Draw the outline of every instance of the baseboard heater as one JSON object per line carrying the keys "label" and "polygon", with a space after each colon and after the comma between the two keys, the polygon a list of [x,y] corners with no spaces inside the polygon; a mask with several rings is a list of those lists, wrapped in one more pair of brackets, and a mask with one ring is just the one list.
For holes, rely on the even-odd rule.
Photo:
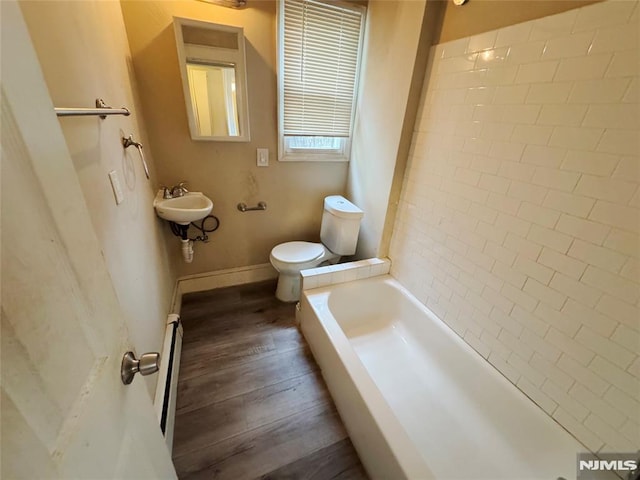
{"label": "baseboard heater", "polygon": [[170,452],[172,450],[177,392],[177,386],[182,343],[183,331],[179,315],[175,314],[170,314],[167,319],[161,364],[160,369],[154,404],[161,429]]}

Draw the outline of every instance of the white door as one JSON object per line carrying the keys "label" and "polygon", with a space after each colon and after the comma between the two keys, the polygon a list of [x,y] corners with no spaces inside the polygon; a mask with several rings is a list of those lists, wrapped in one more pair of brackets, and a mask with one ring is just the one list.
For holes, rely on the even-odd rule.
{"label": "white door", "polygon": [[78,479],[113,478],[150,479],[177,478],[143,381],[138,377],[127,387],[119,380],[122,355],[131,348],[122,312],[113,288],[75,171],[20,10],[16,3],[2,1],[2,94],[1,247],[2,251],[1,388],[1,478],[6,479],[36,479],[45,478]]}

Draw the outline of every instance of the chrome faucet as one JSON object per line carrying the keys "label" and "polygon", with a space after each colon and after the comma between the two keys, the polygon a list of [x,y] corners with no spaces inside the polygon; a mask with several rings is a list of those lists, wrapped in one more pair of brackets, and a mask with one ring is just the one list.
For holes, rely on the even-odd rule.
{"label": "chrome faucet", "polygon": [[184,182],[180,182],[177,186],[173,186],[171,189],[171,196],[175,198],[176,197],[180,197],[184,196],[185,193],[189,193],[186,187],[186,182],[182,181]]}
{"label": "chrome faucet", "polygon": [[187,183],[183,181],[179,183],[179,184],[175,186],[169,187],[162,185],[160,187],[163,191],[163,199],[169,199],[184,196],[188,191],[186,187]]}
{"label": "chrome faucet", "polygon": [[169,199],[173,198],[171,191],[171,188],[168,187],[163,185],[160,185],[160,187],[163,191],[163,199]]}

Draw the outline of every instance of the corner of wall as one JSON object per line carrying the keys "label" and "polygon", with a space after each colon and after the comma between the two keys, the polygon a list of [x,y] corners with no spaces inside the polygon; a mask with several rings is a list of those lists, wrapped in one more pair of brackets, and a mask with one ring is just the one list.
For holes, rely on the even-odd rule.
{"label": "corner of wall", "polygon": [[427,74],[430,57],[431,46],[439,36],[446,4],[438,0],[427,0],[419,38],[416,56],[402,129],[393,175],[386,215],[379,249],[376,254],[380,256],[388,256],[391,239],[407,165],[417,117],[420,109],[420,102],[425,78]]}
{"label": "corner of wall", "polygon": [[425,11],[426,1],[394,3],[375,0],[369,2],[365,35],[364,57],[361,72],[347,188],[348,197],[365,212],[362,222],[355,258],[377,257],[381,249],[383,233],[396,162],[409,141],[403,141],[403,131],[412,131],[408,119],[412,113],[407,114]]}

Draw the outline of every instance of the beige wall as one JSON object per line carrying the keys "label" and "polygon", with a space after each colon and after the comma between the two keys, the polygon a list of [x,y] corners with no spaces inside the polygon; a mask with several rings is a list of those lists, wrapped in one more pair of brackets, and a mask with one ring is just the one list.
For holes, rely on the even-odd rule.
{"label": "beige wall", "polygon": [[435,43],[445,42],[469,36],[526,21],[555,14],[603,0],[469,0],[464,6],[456,6],[452,1],[448,0],[446,4],[440,37]]}
{"label": "beige wall", "polygon": [[391,246],[392,274],[481,355],[592,451],[633,451],[640,443],[637,415],[640,410],[640,152],[639,63],[640,1],[609,1],[438,45],[432,52],[433,64],[426,80]]}
{"label": "beige wall", "polygon": [[[170,268],[160,226],[151,207],[154,182],[146,180],[138,154],[130,150],[125,153],[121,141],[123,135],[132,135],[147,146],[140,113],[132,87],[134,82],[125,30],[120,5],[115,2],[20,2],[40,62],[54,106],[91,107],[98,96],[114,107],[127,106],[132,112],[131,117],[115,116],[102,120],[96,117],[63,118],[59,120],[79,178],[117,295],[125,313],[131,339],[138,353],[161,350],[166,318],[170,305],[175,277]],[[115,169],[120,177],[125,199],[121,205],[116,206],[107,173]],[[145,380],[152,393],[158,376],[148,376]],[[147,159],[153,172],[153,158],[147,149]]]}
{"label": "beige wall", "polygon": [[361,258],[375,257],[381,253],[381,244],[396,161],[398,157],[407,106],[425,10],[425,1],[390,2],[383,0],[374,0],[369,2],[364,43],[364,55],[361,71],[347,190],[348,197],[365,212],[361,226],[356,257]]}
{"label": "beige wall", "polygon": [[[211,235],[209,244],[196,243],[193,264],[184,264],[179,258],[179,245],[175,237],[170,237],[169,244],[180,275],[190,274],[268,262],[271,248],[281,242],[293,240],[318,241],[324,195],[344,193],[347,173],[347,163],[282,163],[277,161],[276,5],[273,1],[251,1],[248,8],[236,10],[196,1],[123,1],[122,6],[150,139],[158,170],[159,183],[172,184],[185,179],[192,190],[202,191],[214,201],[213,213],[220,218],[221,228]],[[247,69],[251,143],[232,143],[195,141],[190,138],[178,64],[172,22],[172,16],[178,16],[244,27],[247,51]],[[263,212],[240,213],[235,206],[241,201],[253,206],[259,201],[265,201],[269,208]],[[256,168],[256,148],[268,148],[270,152],[270,167]]]}

